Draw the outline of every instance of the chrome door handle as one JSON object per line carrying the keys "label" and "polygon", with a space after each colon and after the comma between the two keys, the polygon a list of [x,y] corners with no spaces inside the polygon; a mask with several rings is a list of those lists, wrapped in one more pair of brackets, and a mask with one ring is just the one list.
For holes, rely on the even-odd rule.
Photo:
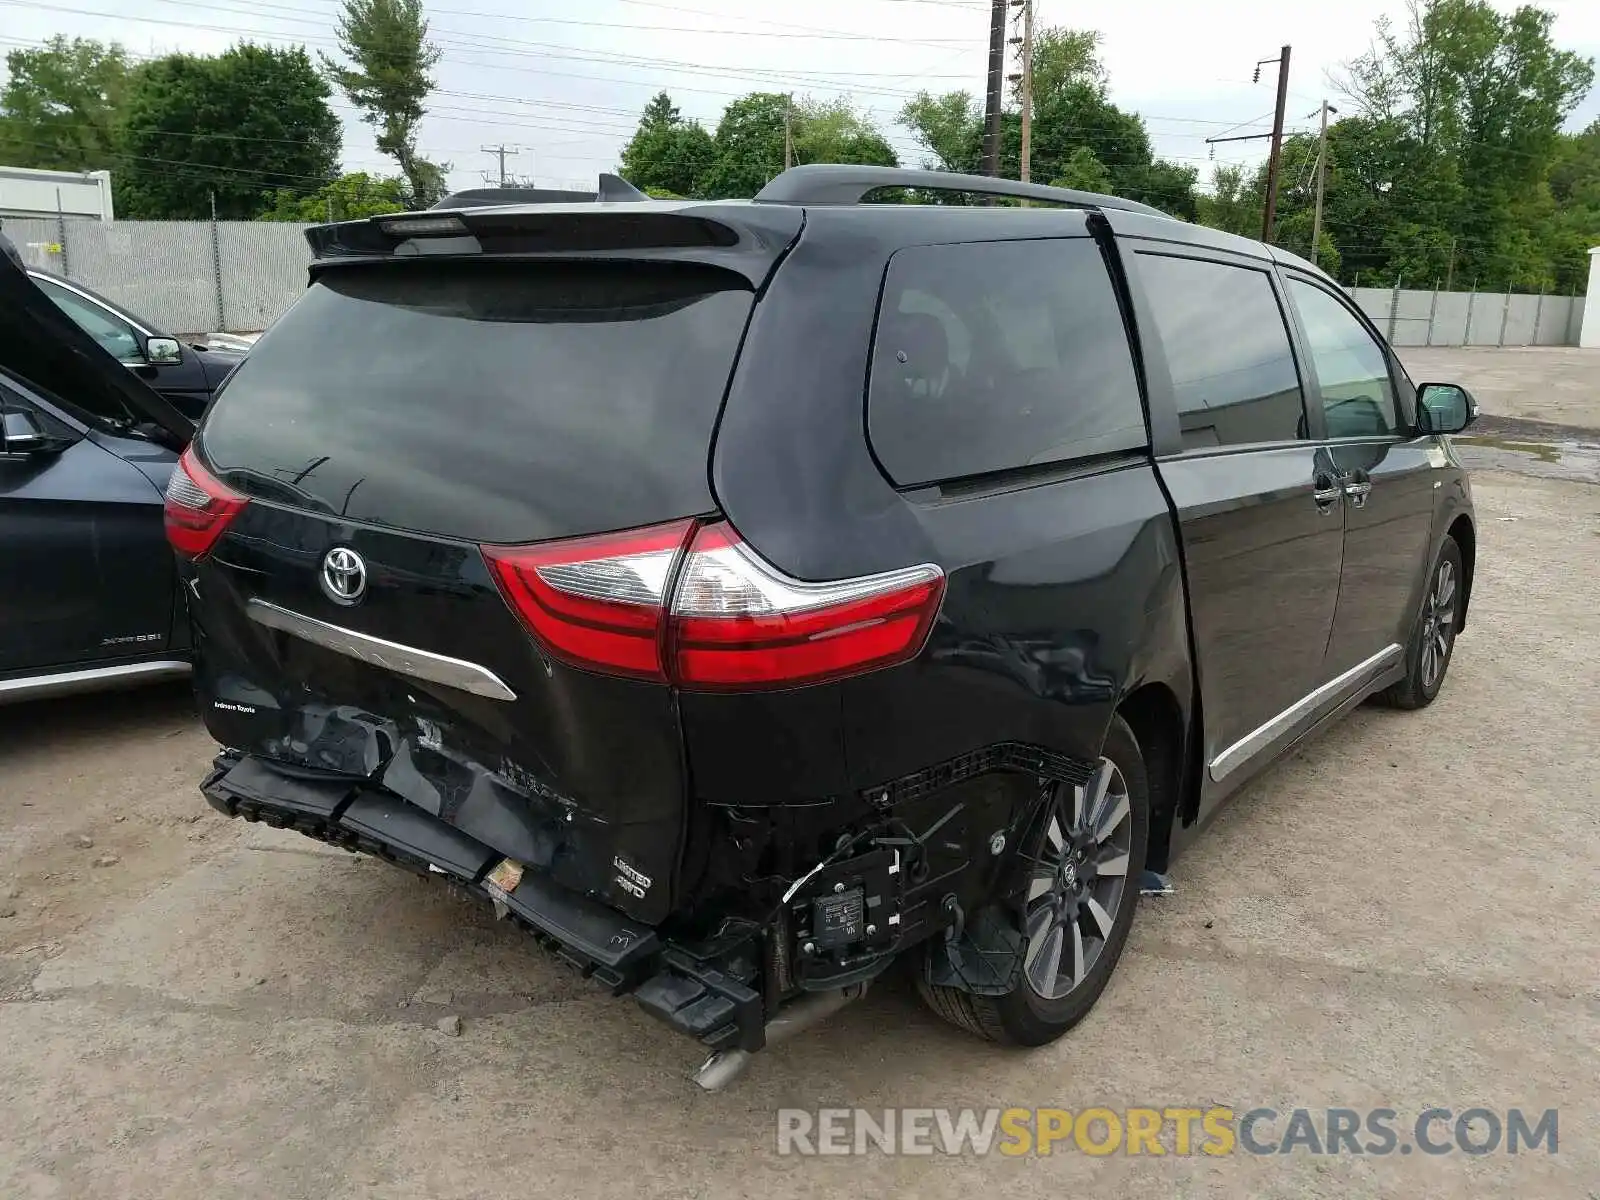
{"label": "chrome door handle", "polygon": [[1372,489],[1372,484],[1368,481],[1358,481],[1344,484],[1343,489],[1344,494],[1352,500],[1353,506],[1358,508],[1363,507]]}
{"label": "chrome door handle", "polygon": [[1343,487],[1330,476],[1320,473],[1314,481],[1313,498],[1321,513],[1326,514],[1332,511],[1332,507],[1344,493]]}

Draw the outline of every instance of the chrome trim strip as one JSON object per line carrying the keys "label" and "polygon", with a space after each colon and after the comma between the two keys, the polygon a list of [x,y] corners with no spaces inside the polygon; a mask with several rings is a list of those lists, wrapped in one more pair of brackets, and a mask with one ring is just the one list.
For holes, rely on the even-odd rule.
{"label": "chrome trim strip", "polygon": [[190,673],[190,663],[178,660],[161,660],[149,662],[81,669],[0,681],[0,704],[34,700],[108,689],[145,682],[182,677]]}
{"label": "chrome trim strip", "polygon": [[1353,691],[1364,679],[1392,665],[1404,652],[1399,644],[1391,645],[1325,683],[1268,721],[1216,755],[1208,765],[1211,780],[1219,782],[1277,739],[1291,727],[1344,692]]}
{"label": "chrome trim strip", "polygon": [[517,694],[491,671],[481,665],[393,642],[312,618],[256,598],[248,601],[247,614],[258,623],[378,667],[497,700],[514,701]]}

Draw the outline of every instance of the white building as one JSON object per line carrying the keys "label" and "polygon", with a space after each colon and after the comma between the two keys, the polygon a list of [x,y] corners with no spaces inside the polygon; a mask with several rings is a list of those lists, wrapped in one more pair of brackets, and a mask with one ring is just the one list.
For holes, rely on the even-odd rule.
{"label": "white building", "polygon": [[52,218],[59,215],[70,218],[92,218],[109,224],[114,219],[110,171],[74,172],[0,166],[0,218]]}

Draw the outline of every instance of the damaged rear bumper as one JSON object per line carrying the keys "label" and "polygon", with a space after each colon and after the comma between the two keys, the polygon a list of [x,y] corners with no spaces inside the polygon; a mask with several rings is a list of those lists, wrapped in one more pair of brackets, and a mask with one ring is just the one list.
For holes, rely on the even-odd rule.
{"label": "damaged rear bumper", "polygon": [[715,1050],[758,1050],[764,1045],[767,1002],[763,996],[763,932],[754,926],[731,930],[712,944],[677,942],[607,906],[559,886],[536,870],[503,867],[503,855],[395,794],[353,777],[307,771],[250,756],[223,754],[200,786],[209,804],[222,814],[297,832],[324,843],[371,855],[427,876],[439,876],[490,904],[587,977],[620,995],[631,993],[648,1013]]}

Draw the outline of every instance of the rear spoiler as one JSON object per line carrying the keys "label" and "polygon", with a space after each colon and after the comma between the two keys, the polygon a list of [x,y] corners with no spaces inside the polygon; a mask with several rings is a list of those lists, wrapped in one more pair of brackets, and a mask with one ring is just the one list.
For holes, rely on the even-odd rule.
{"label": "rear spoiler", "polygon": [[601,172],[596,193],[567,190],[507,187],[472,189],[452,194],[429,207],[434,210],[454,210],[477,207],[499,207],[524,204],[612,203],[645,201],[651,197],[617,175]]}
{"label": "rear spoiler", "polygon": [[805,217],[799,207],[643,200],[615,202],[606,200],[559,204],[519,204],[438,209],[314,226],[304,232],[315,258],[312,275],[342,262],[412,260],[423,257],[604,259],[674,261],[722,267],[744,277],[754,287],[761,287],[776,261],[798,236]]}

